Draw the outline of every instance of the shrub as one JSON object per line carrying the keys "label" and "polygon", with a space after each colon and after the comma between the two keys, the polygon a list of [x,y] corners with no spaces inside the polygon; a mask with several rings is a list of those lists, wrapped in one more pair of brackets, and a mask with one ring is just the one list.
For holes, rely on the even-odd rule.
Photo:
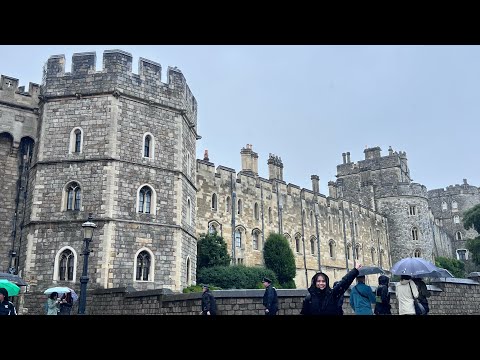
{"label": "shrub", "polygon": [[222,237],[217,235],[217,233],[212,234],[207,234],[209,235],[202,234],[197,244],[197,270],[203,268],[217,266],[228,266],[230,263],[230,256],[228,253],[226,244]]}
{"label": "shrub", "polygon": [[247,267],[243,265],[236,265],[232,266],[220,266],[204,268],[200,269],[197,273],[197,282],[200,284],[204,283],[222,288],[223,289],[258,289],[263,288],[262,281],[263,277],[268,277],[271,279],[274,286],[278,287],[278,281],[275,273],[271,270],[260,267]]}
{"label": "shrub", "polygon": [[295,288],[295,284],[293,280],[296,274],[296,268],[294,255],[286,238],[282,235],[275,233],[271,233],[265,242],[263,254],[266,267],[274,271],[282,287],[287,288]]}

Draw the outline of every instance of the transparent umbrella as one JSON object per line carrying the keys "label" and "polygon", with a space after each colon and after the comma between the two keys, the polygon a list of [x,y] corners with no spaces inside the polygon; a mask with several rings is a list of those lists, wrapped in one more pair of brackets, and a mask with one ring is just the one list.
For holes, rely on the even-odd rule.
{"label": "transparent umbrella", "polygon": [[434,278],[452,278],[456,277],[447,270],[443,268],[438,268],[438,270],[433,270],[432,272],[428,273],[420,274],[412,276],[412,277],[417,278],[423,278],[427,277]]}
{"label": "transparent umbrella", "polygon": [[430,262],[422,258],[413,257],[415,258],[408,257],[400,260],[392,266],[391,270],[392,274],[397,275],[403,275],[416,276],[423,275],[431,273],[435,271],[439,271],[439,268]]}

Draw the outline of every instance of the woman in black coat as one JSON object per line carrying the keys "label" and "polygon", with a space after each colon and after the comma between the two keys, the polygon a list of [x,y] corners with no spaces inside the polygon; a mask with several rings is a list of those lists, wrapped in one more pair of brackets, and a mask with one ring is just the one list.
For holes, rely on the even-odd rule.
{"label": "woman in black coat", "polygon": [[308,289],[309,294],[304,298],[301,313],[303,315],[339,315],[338,308],[338,302],[350,285],[359,274],[358,270],[362,265],[357,263],[356,267],[350,271],[331,289],[329,285],[329,278],[325,273],[321,272],[316,273],[312,278],[311,286]]}
{"label": "woman in black coat", "polygon": [[374,314],[379,315],[391,315],[390,296],[388,286],[389,282],[389,278],[384,275],[380,275],[378,279],[379,285],[376,290],[376,302],[374,312]]}

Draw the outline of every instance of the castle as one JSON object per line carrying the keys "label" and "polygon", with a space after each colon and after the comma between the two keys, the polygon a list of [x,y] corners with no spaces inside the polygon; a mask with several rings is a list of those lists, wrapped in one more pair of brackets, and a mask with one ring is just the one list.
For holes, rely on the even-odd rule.
{"label": "castle", "polygon": [[132,55],[120,50],[110,50],[103,53],[103,69],[96,70],[96,53],[73,54],[71,72],[66,72],[64,55],[51,56],[46,63],[41,86],[30,83],[28,91],[19,86],[17,79],[2,75],[0,86],[0,200],[0,271],[19,273],[29,284],[29,291],[39,291],[55,284],[78,288],[83,261],[81,256],[84,243],[81,226],[91,212],[96,226],[91,248],[88,289],[132,286],[137,290],[164,288],[177,292],[196,282],[196,243],[202,233],[217,231],[226,241],[234,262],[250,265],[263,265],[263,245],[270,232],[282,232],[290,242],[297,265],[296,287],[306,287],[312,275],[321,268],[334,279],[340,278],[356,261],[389,269],[396,260],[408,256],[420,256],[432,261],[437,256],[467,258],[464,239],[477,233],[462,228],[462,212],[480,202],[479,188],[466,184],[428,191],[423,185],[411,182],[406,153],[389,150],[388,156],[382,156],[380,147],[365,149],[365,160],[350,162],[350,153],[343,154],[343,163],[337,166],[337,180],[328,182],[329,195],[319,193],[319,176],[311,175],[312,190],[284,182],[282,158],[272,154],[268,158],[268,179],[258,175],[258,155],[250,144],[240,150],[242,167],[240,171],[211,163],[207,154],[195,162],[197,133],[197,104],[180,69],[168,67],[166,83],[161,80],[161,64],[140,57],[137,74],[132,72]]}

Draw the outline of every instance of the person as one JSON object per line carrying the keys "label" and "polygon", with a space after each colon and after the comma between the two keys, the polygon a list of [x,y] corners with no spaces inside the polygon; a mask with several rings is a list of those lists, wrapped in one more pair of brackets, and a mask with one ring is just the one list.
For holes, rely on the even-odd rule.
{"label": "person", "polygon": [[275,287],[273,287],[272,282],[269,278],[265,277],[264,277],[262,281],[263,284],[265,288],[265,291],[263,297],[263,306],[265,307],[264,311],[266,316],[267,315],[271,316],[276,315],[276,314],[278,310],[278,298],[277,293]]}
{"label": "person", "polygon": [[358,262],[355,267],[351,270],[331,289],[329,283],[329,278],[324,272],[317,272],[312,278],[310,287],[308,288],[308,292],[303,301],[301,312],[302,315],[339,315],[338,308],[338,304],[340,297],[343,297],[345,292],[349,287],[353,281],[359,274],[358,270],[362,265]]}
{"label": "person", "polygon": [[422,279],[414,277],[412,279],[413,281],[416,285],[419,293],[418,297],[418,301],[423,305],[426,311],[425,315],[429,314],[429,306],[427,298],[431,296],[431,292],[427,289],[427,287],[425,283]]}
{"label": "person", "polygon": [[57,315],[70,315],[73,304],[73,300],[71,294],[72,293],[64,293],[61,298],[60,301],[59,314]]}
{"label": "person", "polygon": [[407,275],[401,275],[400,283],[397,283],[395,291],[398,303],[398,307],[399,315],[416,315],[414,304],[414,298],[418,298],[418,291],[417,287],[413,281],[411,280],[411,276]]}
{"label": "person", "polygon": [[201,314],[204,315],[216,315],[216,302],[215,298],[211,292],[210,293],[209,286],[205,284],[202,287],[202,292],[203,290],[201,304],[202,310]]}
{"label": "person", "polygon": [[[344,315],[343,306],[344,300],[344,296],[340,296],[338,300],[337,307],[338,305],[338,315]],[[333,285],[334,288],[339,282],[340,281],[335,281]]]}
{"label": "person", "polygon": [[378,283],[379,285],[376,290],[376,302],[374,310],[374,315],[391,315],[390,295],[388,286],[389,282],[389,278],[384,275],[380,275],[378,279]]}
{"label": "person", "polygon": [[17,315],[15,306],[12,302],[8,300],[8,293],[7,289],[3,288],[0,288],[0,315]]}
{"label": "person", "polygon": [[354,311],[355,315],[373,315],[372,307],[371,305],[376,303],[376,299],[374,294],[370,287],[365,284],[365,275],[356,277],[357,284],[355,285],[350,293],[350,305]]}
{"label": "person", "polygon": [[52,292],[49,297],[47,301],[47,314],[45,315],[58,315],[60,308],[59,303],[60,305],[60,299],[58,299],[58,293],[56,292]]}

